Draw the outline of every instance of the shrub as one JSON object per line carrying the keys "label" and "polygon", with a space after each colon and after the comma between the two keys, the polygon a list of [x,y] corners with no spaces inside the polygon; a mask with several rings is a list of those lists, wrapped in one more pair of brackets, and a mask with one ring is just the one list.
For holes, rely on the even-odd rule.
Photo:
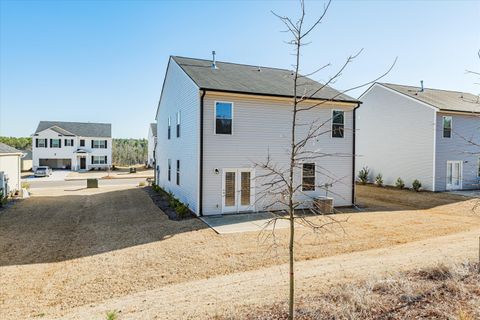
{"label": "shrub", "polygon": [[380,173],[376,176],[375,180],[375,184],[380,187],[383,186],[383,177],[381,173]]}
{"label": "shrub", "polygon": [[370,170],[369,170],[367,166],[366,166],[362,168],[363,169],[359,171],[358,177],[359,179],[361,184],[366,184],[368,182],[368,178]]}
{"label": "shrub", "polygon": [[114,320],[118,319],[117,311],[115,310],[107,312],[106,316],[106,320]]}
{"label": "shrub", "polygon": [[180,201],[175,209],[177,214],[180,219],[182,219],[188,216],[189,212],[189,210],[188,205],[185,205],[182,203]]}
{"label": "shrub", "polygon": [[414,191],[418,192],[422,186],[421,182],[417,179],[415,179],[412,184],[412,187]]}
{"label": "shrub", "polygon": [[397,182],[395,184],[397,188],[402,189],[405,187],[405,184],[403,180],[399,177],[396,181]]}

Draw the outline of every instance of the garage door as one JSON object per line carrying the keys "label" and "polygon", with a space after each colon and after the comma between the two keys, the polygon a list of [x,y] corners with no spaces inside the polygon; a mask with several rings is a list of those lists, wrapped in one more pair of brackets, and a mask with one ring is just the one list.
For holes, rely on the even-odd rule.
{"label": "garage door", "polygon": [[71,159],[40,159],[39,161],[39,165],[42,166],[48,166],[53,169],[71,169]]}

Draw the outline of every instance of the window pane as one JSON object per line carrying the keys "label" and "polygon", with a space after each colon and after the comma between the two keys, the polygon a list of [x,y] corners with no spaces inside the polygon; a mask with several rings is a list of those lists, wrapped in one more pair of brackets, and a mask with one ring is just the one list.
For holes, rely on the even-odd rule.
{"label": "window pane", "polygon": [[226,172],[225,175],[225,206],[234,206],[235,204],[235,172]]}
{"label": "window pane", "polygon": [[241,172],[241,206],[250,205],[250,172]]}
{"label": "window pane", "polygon": [[332,115],[332,137],[341,138],[345,137],[344,136],[344,111],[333,110]]}
{"label": "window pane", "polygon": [[232,132],[232,104],[230,103],[216,103],[216,133],[219,134],[231,134]]}
{"label": "window pane", "polygon": [[305,163],[307,164],[303,164],[302,171],[303,169],[302,176],[302,190],[305,191],[311,191],[315,190],[315,164],[313,163]]}
{"label": "window pane", "polygon": [[342,111],[333,111],[333,123],[340,124],[344,124],[344,112]]}
{"label": "window pane", "polygon": [[332,137],[344,138],[344,126],[342,125],[337,124],[333,124],[332,129]]}

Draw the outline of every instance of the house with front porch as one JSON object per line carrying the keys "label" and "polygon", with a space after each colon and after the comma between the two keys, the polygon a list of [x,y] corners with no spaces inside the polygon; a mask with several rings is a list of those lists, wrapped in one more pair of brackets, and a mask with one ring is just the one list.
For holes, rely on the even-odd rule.
{"label": "house with front porch", "polygon": [[[155,153],[156,183],[165,190],[170,192],[199,216],[260,211],[266,210],[274,199],[268,194],[267,185],[259,181],[266,171],[257,164],[270,158],[280,167],[288,167],[292,115],[293,75],[291,70],[173,56],[169,60],[156,113],[157,143]],[[307,151],[329,154],[303,163],[296,173],[295,178],[302,186],[298,193],[300,197],[311,199],[328,195],[333,198],[334,206],[351,206],[354,202],[354,110],[360,105],[359,101],[306,77],[301,77],[302,89],[306,88],[316,93],[303,104],[310,106],[297,120],[305,125],[298,127],[298,137],[306,136],[309,122],[325,123],[324,134],[319,135],[314,142],[305,147]]]}
{"label": "house with front porch", "polygon": [[63,122],[57,121],[40,121],[36,130],[32,137],[32,163],[34,171],[38,166],[48,166],[53,169],[62,169],[78,171],[82,170],[105,169],[111,167],[112,161],[112,143],[111,124],[100,123]]}
{"label": "house with front porch", "polygon": [[382,174],[385,185],[395,185],[395,181],[400,177],[409,188],[416,178],[421,182],[423,189],[433,191],[480,189],[480,96],[465,92],[425,88],[422,81],[420,86],[414,86],[385,83],[375,83],[359,97],[363,106],[357,111],[357,168],[368,167],[371,173],[370,180],[373,181],[376,175]]}

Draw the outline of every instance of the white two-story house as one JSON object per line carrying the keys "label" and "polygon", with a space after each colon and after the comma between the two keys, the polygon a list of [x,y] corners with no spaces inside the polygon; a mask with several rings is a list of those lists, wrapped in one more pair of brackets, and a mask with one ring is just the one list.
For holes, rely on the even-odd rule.
{"label": "white two-story house", "polygon": [[395,185],[395,181],[400,177],[409,188],[415,179],[419,180],[425,190],[438,191],[469,189],[480,189],[480,100],[478,96],[463,92],[425,88],[422,82],[420,87],[385,83],[377,83],[371,86],[360,98],[363,104],[357,113],[357,167],[369,166],[372,181],[379,173],[383,175],[384,184]]}
{"label": "white two-story house", "polygon": [[112,145],[111,124],[49,121],[40,121],[40,122],[35,132],[32,136],[32,153],[33,169],[39,166],[48,166],[54,169],[65,169],[79,171],[79,170],[106,169],[110,167],[112,163]]}
{"label": "white two-story house", "polygon": [[[288,166],[292,112],[293,74],[288,70],[172,56],[169,60],[157,111],[156,183],[164,189],[171,192],[198,215],[210,215],[230,213],[263,211],[270,200],[263,185],[256,179],[266,173],[257,164],[265,161],[269,155],[278,166]],[[302,181],[302,191],[312,197],[325,195],[325,190],[311,186],[332,183],[329,196],[333,197],[335,206],[350,206],[354,201],[354,111],[359,105],[358,101],[326,86],[305,103],[312,105],[323,102],[298,116],[300,122],[307,123],[315,119],[325,122],[325,134],[318,137],[311,148],[330,155],[304,163],[295,176],[296,181]],[[319,88],[321,84],[303,76],[304,85]],[[298,127],[298,137],[305,135],[308,125]],[[331,121],[334,114],[337,120]],[[330,128],[338,128],[330,132]]]}
{"label": "white two-story house", "polygon": [[157,141],[157,124],[152,122],[149,126],[148,138],[147,161],[147,166],[149,167],[153,167],[155,163],[155,148]]}

